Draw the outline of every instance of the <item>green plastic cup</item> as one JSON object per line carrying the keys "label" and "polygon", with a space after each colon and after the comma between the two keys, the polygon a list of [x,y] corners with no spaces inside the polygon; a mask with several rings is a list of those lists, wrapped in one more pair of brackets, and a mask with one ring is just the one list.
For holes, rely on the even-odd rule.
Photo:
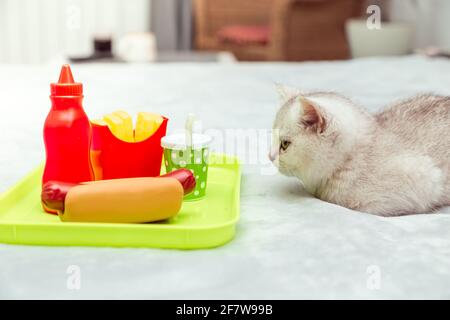
{"label": "green plastic cup", "polygon": [[206,195],[208,167],[209,151],[209,145],[212,140],[210,136],[199,134],[192,134],[192,145],[189,147],[186,142],[186,138],[184,134],[177,134],[163,137],[161,141],[161,145],[164,149],[164,162],[166,170],[168,173],[181,168],[189,169],[193,173],[196,180],[196,186],[194,191],[184,197],[184,200],[197,200],[202,198]]}

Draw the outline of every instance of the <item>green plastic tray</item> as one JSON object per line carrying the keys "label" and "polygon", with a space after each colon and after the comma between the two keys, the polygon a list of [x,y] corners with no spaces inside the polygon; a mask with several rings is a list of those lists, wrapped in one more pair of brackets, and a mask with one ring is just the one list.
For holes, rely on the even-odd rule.
{"label": "green plastic tray", "polygon": [[0,196],[0,242],[14,244],[78,246],[150,247],[161,248],[196,249],[214,247],[225,244],[233,238],[235,233],[235,226],[239,218],[240,200],[240,166],[237,158],[225,155],[212,154],[209,167],[207,193],[203,200],[193,201],[184,201],[181,210],[177,216],[163,222],[143,224],[82,223],[61,222],[57,216],[45,213],[41,210],[40,197],[42,166],[31,173],[8,191]]}

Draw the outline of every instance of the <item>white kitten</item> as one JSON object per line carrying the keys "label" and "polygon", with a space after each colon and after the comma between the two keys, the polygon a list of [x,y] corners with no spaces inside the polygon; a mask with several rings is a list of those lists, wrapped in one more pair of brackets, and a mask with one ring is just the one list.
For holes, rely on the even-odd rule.
{"label": "white kitten", "polygon": [[384,216],[391,216],[429,212],[441,206],[450,205],[450,97],[425,95],[416,97],[395,105],[380,113],[373,115],[338,94],[321,92],[305,94],[282,88],[281,91],[283,102],[274,122],[274,128],[277,133],[269,156],[282,174],[299,178],[308,192],[323,200],[357,210]]}

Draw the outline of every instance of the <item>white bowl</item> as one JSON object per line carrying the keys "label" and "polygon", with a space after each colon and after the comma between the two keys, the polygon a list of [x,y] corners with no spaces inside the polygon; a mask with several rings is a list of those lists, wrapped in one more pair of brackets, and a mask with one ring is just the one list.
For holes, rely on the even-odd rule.
{"label": "white bowl", "polygon": [[405,22],[381,22],[381,29],[369,29],[366,20],[358,19],[351,19],[346,22],[346,31],[352,55],[354,58],[372,56],[382,56],[403,55],[411,53],[413,48],[414,32],[414,28],[412,24]]}

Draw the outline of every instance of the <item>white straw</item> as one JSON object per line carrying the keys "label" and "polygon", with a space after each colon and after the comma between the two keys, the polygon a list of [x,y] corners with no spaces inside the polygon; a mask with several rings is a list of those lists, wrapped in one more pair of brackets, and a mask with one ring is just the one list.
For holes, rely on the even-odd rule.
{"label": "white straw", "polygon": [[186,144],[188,149],[191,149],[192,147],[192,138],[193,124],[195,120],[195,116],[193,113],[189,113],[185,123],[185,130]]}

